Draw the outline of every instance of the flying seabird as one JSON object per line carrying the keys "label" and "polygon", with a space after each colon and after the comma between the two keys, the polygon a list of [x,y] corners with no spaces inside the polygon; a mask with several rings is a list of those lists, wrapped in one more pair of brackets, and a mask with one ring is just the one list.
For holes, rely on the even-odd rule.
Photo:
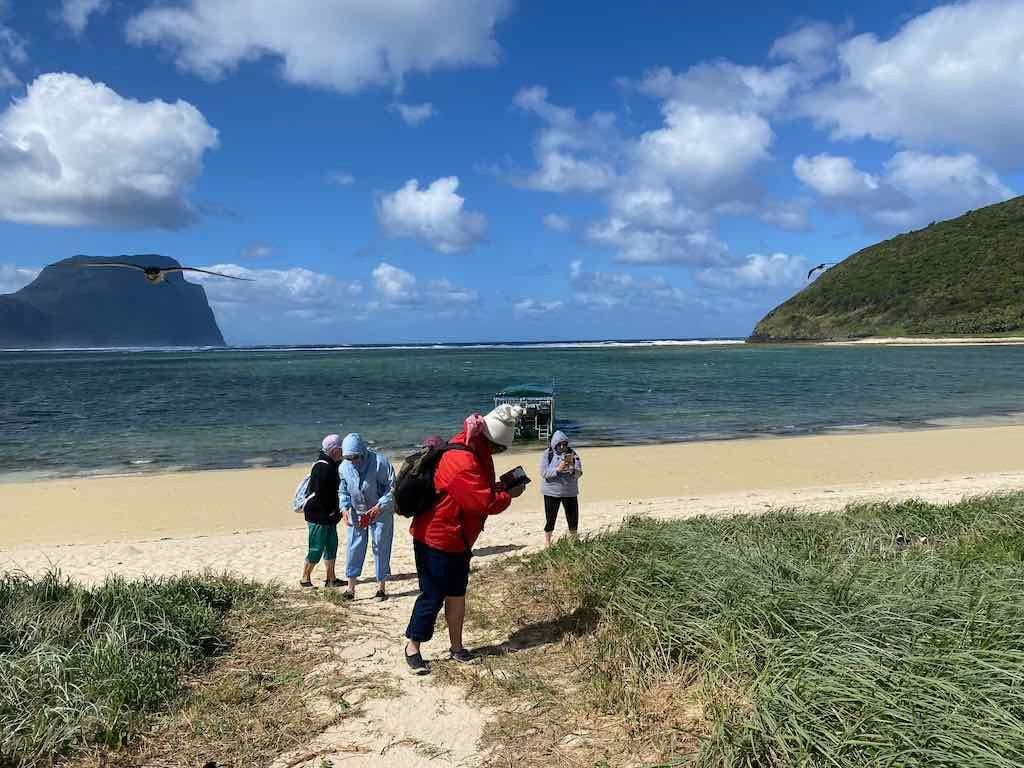
{"label": "flying seabird", "polygon": [[252,281],[251,278],[240,277],[198,268],[185,266],[167,267],[144,266],[126,262],[95,262],[84,264],[85,267],[96,268],[126,268],[138,270],[143,272],[146,280],[152,284],[162,283],[169,272],[195,272],[237,280]]}
{"label": "flying seabird", "polygon": [[835,263],[823,263],[814,267],[808,271],[807,275],[807,279],[810,280],[813,275],[818,271],[825,270],[835,265]]}

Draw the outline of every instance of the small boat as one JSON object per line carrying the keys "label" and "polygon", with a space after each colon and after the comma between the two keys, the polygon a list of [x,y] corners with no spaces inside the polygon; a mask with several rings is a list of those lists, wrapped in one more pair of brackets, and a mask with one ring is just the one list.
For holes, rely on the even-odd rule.
{"label": "small boat", "polygon": [[509,387],[497,393],[493,399],[496,407],[502,404],[520,405],[526,411],[517,424],[515,434],[516,439],[548,441],[555,430],[555,391],[553,385],[549,387],[541,385],[527,384]]}

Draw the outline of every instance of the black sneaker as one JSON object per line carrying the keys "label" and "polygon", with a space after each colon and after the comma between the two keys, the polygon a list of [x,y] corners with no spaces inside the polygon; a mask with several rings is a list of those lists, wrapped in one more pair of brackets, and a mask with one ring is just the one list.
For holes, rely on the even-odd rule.
{"label": "black sneaker", "polygon": [[460,663],[470,663],[475,660],[476,656],[470,651],[465,648],[463,648],[457,651],[450,649],[450,659]]}
{"label": "black sneaker", "polygon": [[411,655],[407,654],[403,647],[403,652],[408,666],[411,672],[416,675],[424,675],[429,674],[429,668],[419,652]]}

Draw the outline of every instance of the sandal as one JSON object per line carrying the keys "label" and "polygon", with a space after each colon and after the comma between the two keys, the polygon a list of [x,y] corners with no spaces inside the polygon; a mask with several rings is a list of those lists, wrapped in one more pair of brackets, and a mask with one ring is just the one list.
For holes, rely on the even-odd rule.
{"label": "sandal", "polygon": [[344,600],[349,601],[353,601],[355,598],[355,594],[353,591],[345,590],[342,596]]}
{"label": "sandal", "polygon": [[307,580],[308,581],[300,581],[299,583],[300,587],[305,588],[311,588],[314,586],[312,582]]}
{"label": "sandal", "polygon": [[382,602],[388,599],[388,594],[383,590],[378,590],[375,595],[375,599],[380,602]]}
{"label": "sandal", "polygon": [[336,578],[333,580],[325,580],[324,584],[326,588],[327,587],[335,588],[345,586],[347,582]]}
{"label": "sandal", "polygon": [[476,656],[472,652],[465,648],[463,648],[457,651],[451,649],[449,653],[451,660],[461,663],[469,663],[475,660]]}

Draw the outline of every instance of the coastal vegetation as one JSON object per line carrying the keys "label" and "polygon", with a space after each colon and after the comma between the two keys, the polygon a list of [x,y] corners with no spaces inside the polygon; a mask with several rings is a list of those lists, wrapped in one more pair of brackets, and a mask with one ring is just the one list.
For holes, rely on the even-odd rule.
{"label": "coastal vegetation", "polygon": [[493,580],[485,609],[514,618],[507,641],[496,646],[479,671],[458,670],[461,682],[499,711],[488,735],[494,764],[540,765],[556,757],[571,765],[679,765],[691,760],[702,766],[1017,766],[1024,758],[1024,495],[1005,495],[940,506],[916,502],[857,506],[829,515],[786,513],[663,522],[640,518],[576,545],[566,540]]}
{"label": "coastal vegetation", "polygon": [[[1024,332],[1024,197],[970,211],[955,219],[930,224],[926,228],[897,236],[859,251],[822,273],[814,282],[766,315],[756,326],[749,340],[762,342],[839,340],[866,337],[920,336],[976,336],[1003,335]],[[825,253],[822,260],[836,260]]]}
{"label": "coastal vegetation", "polygon": [[176,765],[259,765],[307,742],[311,728],[325,727],[344,709],[329,702],[316,714],[309,713],[302,702],[319,700],[321,686],[308,676],[321,659],[309,653],[308,644],[343,625],[345,612],[322,597],[288,600],[273,588],[218,575],[185,576],[161,580],[111,578],[98,587],[85,587],[52,572],[37,578],[11,573],[0,578],[0,766],[7,768],[65,764],[81,766],[131,766],[143,760]]}

